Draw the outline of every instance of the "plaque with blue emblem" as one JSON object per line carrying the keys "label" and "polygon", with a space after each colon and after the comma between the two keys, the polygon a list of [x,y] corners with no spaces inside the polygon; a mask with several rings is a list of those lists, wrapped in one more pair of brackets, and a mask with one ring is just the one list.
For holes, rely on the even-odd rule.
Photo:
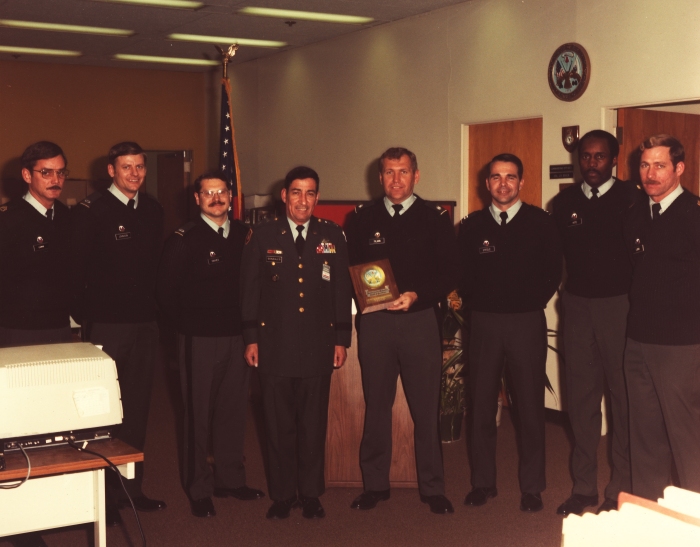
{"label": "plaque with blue emblem", "polygon": [[574,43],[568,43],[557,48],[550,60],[548,68],[548,80],[551,91],[560,100],[569,102],[577,100],[586,90],[590,77],[590,62],[587,52],[581,45]]}

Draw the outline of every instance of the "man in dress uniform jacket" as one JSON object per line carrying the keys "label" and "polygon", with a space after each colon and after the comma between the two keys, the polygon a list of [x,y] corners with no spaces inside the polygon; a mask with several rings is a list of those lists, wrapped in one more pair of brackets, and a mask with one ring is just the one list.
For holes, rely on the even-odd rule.
{"label": "man in dress uniform jacket", "polygon": [[445,496],[444,475],[438,424],[442,356],[440,335],[434,307],[457,287],[459,266],[454,229],[447,210],[419,198],[413,191],[420,178],[415,154],[404,148],[390,148],[379,158],[379,178],[386,195],[377,201],[357,208],[348,220],[347,231],[351,265],[388,258],[401,296],[387,309],[358,317],[358,344],[366,411],[360,456],[365,491],[350,504],[353,509],[368,510],[390,497],[390,471],[392,448],[392,409],[399,373],[413,418],[417,473],[421,501],[428,504],[433,513],[453,513],[453,507]]}
{"label": "man in dress uniform jacket", "polygon": [[286,206],[286,216],[255,227],[249,235],[244,249],[241,269],[243,333],[246,346],[245,357],[250,366],[258,367],[263,400],[269,467],[269,493],[273,503],[266,516],[271,519],[286,519],[294,505],[301,504],[305,518],[321,518],[326,515],[318,497],[324,493],[324,456],[330,383],[333,370],[342,366],[346,359],[346,349],[351,344],[351,289],[346,242],[342,229],[332,222],[316,218],[312,214],[319,197],[319,177],[312,168],[296,167],[287,174],[281,196]]}
{"label": "man in dress uniform jacket", "polygon": [[631,477],[633,494],[653,500],[662,497],[664,488],[670,484],[674,465],[681,488],[700,492],[700,284],[700,200],[679,184],[685,167],[683,145],[669,134],[649,137],[641,146],[640,179],[648,196],[636,202],[625,219],[624,234],[634,265],[624,364],[629,400]]}
{"label": "man in dress uniform jacket", "polygon": [[[241,327],[240,298],[240,268],[242,251],[248,230],[240,221],[230,221],[228,215],[232,194],[217,172],[201,175],[194,183],[194,196],[201,213],[200,218],[184,225],[168,238],[160,263],[157,290],[158,300],[164,314],[179,334],[181,383],[185,410],[182,468],[184,485],[190,499],[192,513],[199,517],[215,516],[216,512],[211,499],[212,494],[218,497],[232,496],[244,500],[254,500],[264,497],[263,492],[246,487],[243,449],[249,384],[249,369],[243,358],[244,350]],[[210,437],[213,442],[215,473],[210,468],[207,459]]]}
{"label": "man in dress uniform jacket", "polygon": [[544,395],[547,344],[546,322],[543,310],[559,285],[562,265],[561,247],[554,220],[544,211],[521,201],[518,195],[524,184],[522,161],[512,154],[499,154],[491,160],[486,184],[493,204],[462,219],[459,237],[460,252],[464,262],[464,275],[461,288],[466,308],[470,311],[469,373],[471,393],[471,425],[472,489],[465,499],[465,505],[480,506],[496,495],[496,419],[498,395],[504,366],[508,368],[519,427],[519,477],[522,511],[533,512],[543,509],[541,493],[545,488]]}
{"label": "man in dress uniform jacket", "polygon": [[70,322],[69,254],[70,226],[69,209],[58,200],[68,173],[66,158],[61,148],[52,142],[42,141],[29,146],[21,156],[22,178],[27,184],[27,191],[24,196],[0,207],[0,286],[4,289],[0,307],[0,347],[71,342]]}
{"label": "man in dress uniform jacket", "polygon": [[[71,307],[72,316],[82,325],[85,339],[97,345],[102,345],[105,352],[116,361],[123,409],[123,421],[116,436],[140,451],[144,448],[151,393],[153,371],[158,345],[158,327],[156,321],[155,281],[162,240],[163,210],[156,200],[139,190],[146,176],[146,156],[138,143],[122,142],[112,147],[108,154],[108,172],[113,182],[107,190],[93,193],[74,208],[72,233],[73,299]],[[149,512],[165,509],[165,502],[148,498],[142,493],[143,464],[136,464],[136,479],[124,481],[137,510]],[[111,494],[107,500],[107,520],[109,524],[119,524],[120,518],[113,501],[116,497],[117,505],[124,505],[125,498],[118,481],[107,484]]]}
{"label": "man in dress uniform jacket", "polygon": [[601,402],[605,384],[612,415],[611,426],[612,476],[605,490],[605,499],[596,512],[616,509],[619,491],[630,492],[628,406],[623,367],[627,315],[629,308],[628,293],[633,269],[624,244],[622,228],[623,217],[639,193],[634,184],[612,178],[612,169],[617,163],[619,147],[616,137],[607,132],[595,129],[583,136],[578,145],[578,159],[583,181],[567,188],[555,197],[553,204],[555,220],[563,243],[567,272],[565,289],[562,294],[565,356],[564,363],[569,417],[574,435],[574,448],[572,456],[573,493],[557,510],[558,515],[581,514],[585,507],[598,505],[597,474],[597,453],[602,423]]}

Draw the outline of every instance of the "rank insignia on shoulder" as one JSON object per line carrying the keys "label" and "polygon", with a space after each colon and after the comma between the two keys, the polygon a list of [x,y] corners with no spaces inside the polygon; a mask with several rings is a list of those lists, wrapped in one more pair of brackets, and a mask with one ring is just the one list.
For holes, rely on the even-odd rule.
{"label": "rank insignia on shoulder", "polygon": [[4,212],[7,211],[8,207],[5,205],[1,206],[0,207],[0,212]]}
{"label": "rank insignia on shoulder", "polygon": [[248,232],[246,236],[245,243],[246,245],[250,242],[253,232],[252,228],[249,228]]}
{"label": "rank insignia on shoulder", "polygon": [[[190,221],[176,230],[175,231],[174,233],[182,237],[186,235],[196,224],[195,222],[191,221]],[[122,230],[121,229],[121,225],[120,227],[120,231],[124,231]]]}

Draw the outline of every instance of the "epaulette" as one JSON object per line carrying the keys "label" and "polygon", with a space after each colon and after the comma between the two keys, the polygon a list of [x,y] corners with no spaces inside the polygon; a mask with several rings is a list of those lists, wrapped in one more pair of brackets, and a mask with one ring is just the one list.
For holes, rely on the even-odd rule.
{"label": "epaulette", "polygon": [[321,223],[335,227],[340,228],[340,226],[334,222],[330,220],[321,218],[317,218],[318,222]]}
{"label": "epaulette", "polygon": [[98,191],[97,191],[87,197],[80,202],[80,206],[81,205],[89,209],[96,201],[102,197],[102,192]]}
{"label": "epaulette", "polygon": [[446,209],[439,205],[435,203],[426,200],[424,202],[427,207],[432,210],[436,210],[439,214],[444,214],[448,213],[447,209]]}
{"label": "epaulette", "polygon": [[193,221],[189,221],[184,225],[176,230],[174,234],[184,237],[197,223]]}

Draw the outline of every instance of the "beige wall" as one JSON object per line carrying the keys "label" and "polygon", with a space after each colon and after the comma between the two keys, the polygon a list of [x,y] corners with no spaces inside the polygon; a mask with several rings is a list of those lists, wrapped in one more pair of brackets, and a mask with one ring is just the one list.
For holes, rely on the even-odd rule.
{"label": "beige wall", "polygon": [[0,62],[0,175],[4,178],[19,178],[19,157],[26,146],[39,140],[51,140],[60,145],[69,159],[70,178],[91,179],[105,177],[106,153],[113,144],[126,140],[136,141],[146,150],[193,150],[195,172],[203,170],[208,166],[208,159],[207,74],[195,73],[20,62]]}

